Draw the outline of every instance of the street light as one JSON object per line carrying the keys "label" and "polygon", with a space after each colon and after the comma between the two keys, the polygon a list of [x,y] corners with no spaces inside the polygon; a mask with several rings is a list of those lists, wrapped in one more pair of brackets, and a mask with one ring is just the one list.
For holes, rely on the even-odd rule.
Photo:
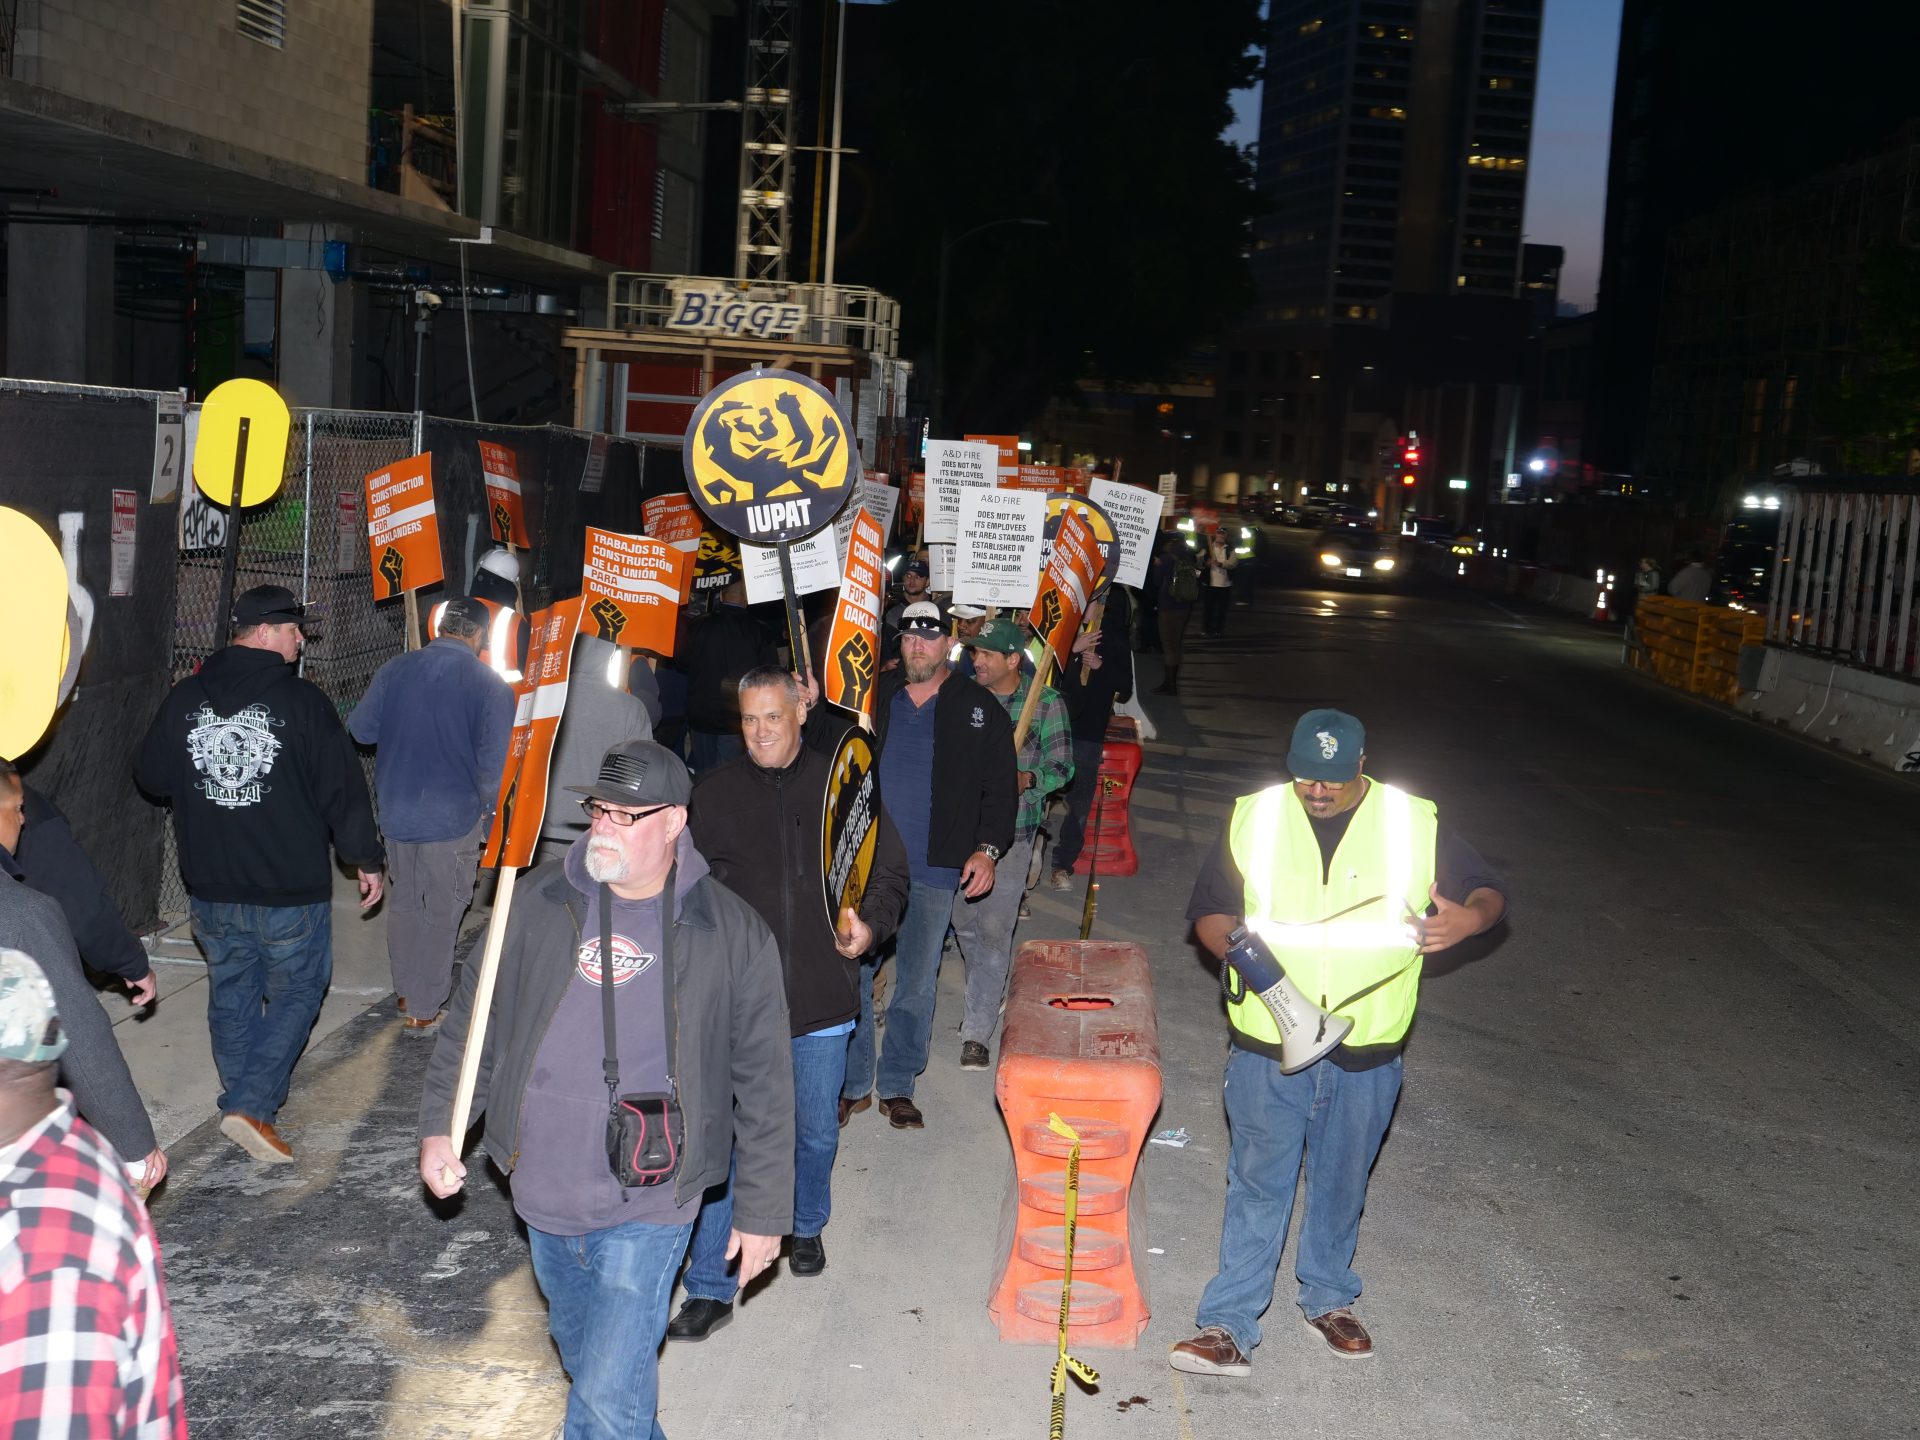
{"label": "street light", "polygon": [[934,356],[935,375],[933,415],[935,435],[944,437],[946,416],[946,366],[945,361],[950,263],[951,252],[962,243],[986,231],[1007,226],[1050,227],[1050,220],[1019,217],[984,222],[954,237],[942,232],[938,275]]}

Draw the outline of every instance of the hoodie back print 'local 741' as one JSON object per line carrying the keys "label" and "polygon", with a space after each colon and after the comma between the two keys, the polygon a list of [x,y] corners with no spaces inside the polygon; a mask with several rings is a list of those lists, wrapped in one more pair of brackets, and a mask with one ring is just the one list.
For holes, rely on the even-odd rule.
{"label": "hoodie back print 'local 741'", "polygon": [[210,902],[282,906],[314,904],[331,898],[333,878],[328,842],[348,865],[374,870],[384,858],[360,761],[331,701],[273,651],[236,646],[219,651],[169,694],[142,742],[134,774],[143,791],[172,805],[182,877],[193,897]]}

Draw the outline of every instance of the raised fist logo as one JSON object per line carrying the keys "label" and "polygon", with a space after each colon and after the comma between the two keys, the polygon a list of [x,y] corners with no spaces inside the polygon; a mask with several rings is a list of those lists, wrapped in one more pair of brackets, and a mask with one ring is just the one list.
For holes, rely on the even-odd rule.
{"label": "raised fist logo", "polygon": [[617,644],[619,635],[628,622],[623,610],[610,598],[600,597],[588,612],[599,626],[601,638]]}
{"label": "raised fist logo", "polygon": [[491,515],[495,539],[503,543],[512,543],[512,517],[505,503],[500,501],[495,501],[492,506]]}
{"label": "raised fist logo", "polygon": [[1041,619],[1036,628],[1041,636],[1050,639],[1065,617],[1064,607],[1060,594],[1057,589],[1048,588],[1042,595],[1040,601]]}
{"label": "raised fist logo", "polygon": [[856,631],[839,649],[835,657],[840,679],[841,698],[839,703],[846,708],[865,711],[868,694],[873,686],[876,668],[876,657],[866,634]]}
{"label": "raised fist logo", "polygon": [[402,584],[404,565],[403,556],[397,547],[390,545],[383,551],[378,564],[378,572],[388,585],[387,594],[380,598],[393,598],[402,593]]}

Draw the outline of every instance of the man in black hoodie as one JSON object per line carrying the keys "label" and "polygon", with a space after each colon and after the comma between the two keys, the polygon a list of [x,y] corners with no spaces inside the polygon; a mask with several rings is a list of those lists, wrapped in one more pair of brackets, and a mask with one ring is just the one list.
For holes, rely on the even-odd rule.
{"label": "man in black hoodie", "polygon": [[[791,1270],[797,1276],[819,1275],[826,1266],[822,1236],[830,1215],[830,1181],[838,1144],[838,1108],[850,1037],[859,1011],[859,959],[891,936],[907,901],[909,871],[905,850],[886,812],[876,809],[875,855],[858,908],[844,907],[832,923],[824,901],[822,823],[832,761],[803,741],[802,722],[808,706],[793,675],[771,665],[748,672],[738,684],[746,756],[702,775],[693,788],[687,825],[716,878],[745,900],[766,922],[780,948],[788,1005],[795,1090],[795,1184]],[[731,1188],[710,1195],[694,1230],[685,1282],[687,1300],[666,1332],[673,1339],[700,1339],[731,1317],[736,1284],[724,1257],[732,1224]]]}
{"label": "man in black hoodie", "polygon": [[289,1163],[294,1155],[274,1128],[293,1070],[331,980],[331,844],[345,862],[358,868],[363,911],[380,902],[384,856],[360,762],[330,699],[290,669],[304,645],[305,609],[284,586],[249,589],[235,601],[233,641],[172,690],[146,733],[135,764],[135,779],[146,793],[171,803],[181,871],[187,887],[194,933],[208,961],[210,1032],[221,1085],[222,1132],[264,1163]]}

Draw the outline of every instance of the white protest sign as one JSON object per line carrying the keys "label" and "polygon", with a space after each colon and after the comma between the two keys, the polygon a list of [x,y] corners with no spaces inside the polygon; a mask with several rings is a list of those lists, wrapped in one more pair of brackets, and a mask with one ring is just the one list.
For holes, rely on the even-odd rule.
{"label": "white protest sign", "polygon": [[[826,589],[838,590],[841,572],[836,530],[830,526],[790,546],[796,596]],[[742,541],[739,547],[749,603],[782,602],[784,595],[777,546],[758,545]]]}
{"label": "white protest sign", "polygon": [[150,503],[165,503],[175,499],[179,491],[185,453],[185,401],[178,395],[163,395],[156,398],[154,452],[150,488]]}
{"label": "white protest sign", "polygon": [[863,478],[857,482],[854,498],[841,509],[834,522],[835,540],[838,556],[844,569],[848,540],[857,513],[864,508],[884,536],[890,535],[899,492],[886,482]]}
{"label": "white protest sign", "polygon": [[580,493],[599,494],[603,487],[608,447],[608,437],[604,434],[595,433],[591,438],[579,486]]}
{"label": "white protest sign", "polygon": [[952,589],[955,573],[955,546],[948,544],[932,544],[927,547],[930,573],[928,590],[939,593],[949,593]]}
{"label": "white protest sign", "polygon": [[1037,595],[1048,500],[1046,493],[1018,490],[969,488],[962,492],[952,591],[954,601],[975,606],[1030,607]]}
{"label": "white protest sign", "polygon": [[967,487],[993,488],[998,482],[998,448],[991,443],[959,441],[928,441],[926,448],[926,472],[927,504],[923,539],[929,544],[951,545],[956,543],[961,489]]}
{"label": "white protest sign", "polygon": [[1101,478],[1093,480],[1089,488],[1089,499],[1105,511],[1114,528],[1118,552],[1114,559],[1113,583],[1133,588],[1144,587],[1153,540],[1165,502],[1161,493]]}
{"label": "white protest sign", "polygon": [[1158,480],[1157,491],[1167,505],[1171,505],[1175,498],[1178,478],[1177,473],[1173,472],[1164,472],[1159,475]]}
{"label": "white protest sign", "polygon": [[112,493],[112,519],[110,537],[110,596],[119,597],[132,595],[137,543],[138,496],[134,490],[114,489]]}

